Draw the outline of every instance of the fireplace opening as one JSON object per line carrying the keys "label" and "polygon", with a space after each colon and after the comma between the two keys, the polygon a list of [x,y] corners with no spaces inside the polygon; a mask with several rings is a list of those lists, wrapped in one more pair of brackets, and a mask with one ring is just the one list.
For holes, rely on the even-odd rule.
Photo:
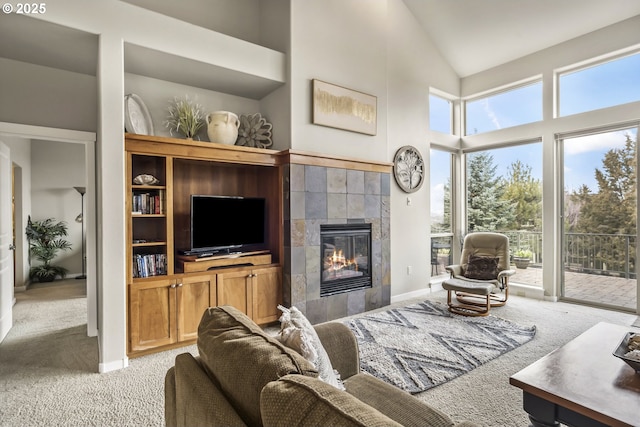
{"label": "fireplace opening", "polygon": [[354,224],[329,224],[320,226],[321,248],[321,273],[320,296],[327,296],[372,287],[371,268],[371,224],[362,223]]}

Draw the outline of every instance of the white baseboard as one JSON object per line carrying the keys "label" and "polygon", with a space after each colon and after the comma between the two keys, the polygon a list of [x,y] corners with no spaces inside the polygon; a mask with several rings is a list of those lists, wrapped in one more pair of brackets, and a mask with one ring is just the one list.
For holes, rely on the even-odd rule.
{"label": "white baseboard", "polygon": [[557,298],[553,299],[548,299],[549,297],[545,297],[544,291],[541,287],[509,282],[509,291],[510,295],[520,296],[538,300],[557,301]]}
{"label": "white baseboard", "polygon": [[428,284],[426,288],[397,295],[391,297],[391,303],[401,302],[409,299],[425,297],[435,292],[443,291],[440,281],[435,283]]}
{"label": "white baseboard", "polygon": [[0,342],[2,342],[9,332],[13,325],[13,321],[12,312],[10,309],[8,314],[7,312],[1,319],[0,317]]}
{"label": "white baseboard", "polygon": [[105,373],[122,369],[128,367],[128,357],[127,359],[126,357],[121,360],[114,361],[106,363],[99,363],[99,373]]}

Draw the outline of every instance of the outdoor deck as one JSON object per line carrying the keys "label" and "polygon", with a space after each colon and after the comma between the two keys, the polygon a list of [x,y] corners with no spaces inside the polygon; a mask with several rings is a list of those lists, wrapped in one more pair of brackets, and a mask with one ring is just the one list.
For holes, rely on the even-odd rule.
{"label": "outdoor deck", "polygon": [[[610,305],[635,310],[637,306],[637,301],[636,280],[608,276],[567,271],[565,274],[565,297],[589,302]],[[530,267],[526,269],[516,269],[516,274],[512,278],[512,282],[536,286],[542,286],[542,268]]]}

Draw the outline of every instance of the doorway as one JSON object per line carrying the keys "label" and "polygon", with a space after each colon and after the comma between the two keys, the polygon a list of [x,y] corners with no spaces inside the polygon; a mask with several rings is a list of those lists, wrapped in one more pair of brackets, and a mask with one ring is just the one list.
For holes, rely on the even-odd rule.
{"label": "doorway", "polygon": [[[24,249],[16,257],[16,271],[24,271],[24,280],[17,285],[24,284],[28,276],[28,244],[24,235],[24,226],[26,226],[26,219],[32,210],[31,201],[30,165],[31,159],[30,150],[23,150],[22,157],[19,148],[36,141],[40,144],[66,143],[75,145],[82,148],[83,164],[83,177],[85,181],[86,193],[82,199],[80,195],[74,187],[75,183],[67,188],[57,188],[57,192],[66,197],[67,203],[61,208],[70,219],[69,228],[73,227],[74,234],[79,235],[81,231],[81,224],[74,221],[84,207],[84,251],[86,259],[87,329],[88,336],[97,336],[97,286],[96,223],[95,133],[6,123],[0,122],[0,136],[19,149],[14,149],[14,163],[22,163],[19,175],[15,182],[16,190],[16,209],[15,213],[16,247],[22,245]],[[78,258],[78,267],[73,267],[72,273],[80,273],[80,258]],[[28,163],[28,169],[23,166]]]}

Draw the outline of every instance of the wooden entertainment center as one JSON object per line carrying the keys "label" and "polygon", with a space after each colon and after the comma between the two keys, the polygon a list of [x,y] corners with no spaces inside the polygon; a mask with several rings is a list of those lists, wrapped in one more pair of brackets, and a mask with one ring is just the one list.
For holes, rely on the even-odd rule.
{"label": "wooden entertainment center", "polygon": [[[231,305],[241,310],[259,324],[274,322],[280,317],[276,306],[282,301],[283,214],[282,178],[277,151],[153,136],[125,134],[126,166],[127,257],[128,355],[133,357],[195,342],[202,313],[210,306]],[[255,197],[265,198],[267,209],[267,247],[265,251],[197,259],[193,257],[176,255],[176,250],[190,247],[190,198],[191,194]],[[135,184],[133,178],[144,174],[154,176],[158,181],[151,184]]]}

